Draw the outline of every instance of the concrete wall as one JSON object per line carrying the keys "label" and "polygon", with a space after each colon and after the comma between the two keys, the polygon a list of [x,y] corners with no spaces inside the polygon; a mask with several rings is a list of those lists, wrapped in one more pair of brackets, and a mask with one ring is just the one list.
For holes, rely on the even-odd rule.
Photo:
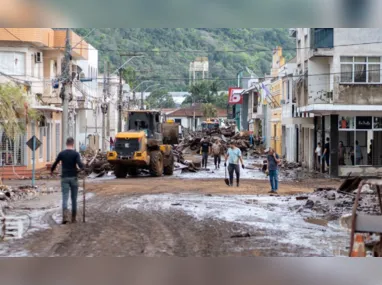
{"label": "concrete wall", "polygon": [[339,104],[349,104],[370,105],[382,105],[382,85],[378,84],[349,85],[339,84],[339,77],[335,75],[335,91],[333,95],[334,102],[332,103]]}
{"label": "concrete wall", "polygon": [[[27,129],[26,141],[28,141],[34,133],[36,136],[42,143],[41,147],[36,151],[36,160],[35,164],[37,169],[45,167],[47,163],[51,163],[55,160],[56,156],[61,150],[61,112],[45,112],[45,116],[47,117],[47,123],[51,125],[50,130],[50,134],[48,135],[48,128],[46,132],[41,132],[46,135],[41,135],[40,129],[36,123],[34,130],[32,128],[32,124],[30,123],[28,124]],[[32,169],[32,152],[27,146],[27,165],[28,169]],[[58,137],[56,131],[56,124],[59,124],[59,132]],[[49,144],[49,148],[50,146],[49,157],[47,149]],[[48,137],[50,138],[48,141]]]}
{"label": "concrete wall", "polygon": [[364,166],[339,166],[338,169],[338,176],[342,177],[346,177],[351,171],[351,175],[354,176],[377,177],[376,176],[380,177],[382,173],[382,167]]}
{"label": "concrete wall", "polygon": [[[330,103],[329,99],[326,94],[330,91],[330,66],[328,58],[323,58],[315,57],[308,61],[308,66],[309,74],[314,74],[317,76],[312,76],[308,77],[308,85],[309,83],[308,92],[308,104]],[[323,74],[319,76],[318,74]]]}

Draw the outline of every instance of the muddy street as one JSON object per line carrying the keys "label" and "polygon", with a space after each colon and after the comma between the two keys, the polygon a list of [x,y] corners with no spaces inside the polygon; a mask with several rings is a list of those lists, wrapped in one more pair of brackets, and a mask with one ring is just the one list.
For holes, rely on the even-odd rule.
{"label": "muddy street", "polygon": [[[31,219],[31,227],[23,239],[0,243],[0,256],[337,256],[345,253],[348,242],[348,232],[339,226],[338,220],[331,220],[323,223],[310,221],[318,214],[310,210],[298,211],[307,202],[298,200],[294,196],[311,192],[316,185],[321,185],[325,182],[319,180],[302,183],[290,182],[281,183],[280,196],[270,196],[266,194],[269,189],[268,180],[243,180],[240,187],[227,187],[221,179],[189,179],[140,177],[123,179],[104,179],[89,181],[87,185],[87,223],[61,225],[60,198],[59,192],[29,201],[20,202],[14,206],[14,213],[22,213],[20,209],[33,205],[29,215]],[[59,181],[48,181],[49,187],[56,187]],[[332,186],[339,182],[326,180],[326,185]]]}

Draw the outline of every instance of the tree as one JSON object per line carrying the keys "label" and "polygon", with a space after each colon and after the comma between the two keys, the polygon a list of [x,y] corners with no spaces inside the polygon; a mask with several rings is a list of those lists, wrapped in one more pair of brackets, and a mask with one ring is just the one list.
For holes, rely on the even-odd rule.
{"label": "tree", "polygon": [[213,104],[209,103],[206,103],[202,105],[202,109],[204,118],[210,118],[217,117],[218,113],[218,112],[216,108]]}
{"label": "tree", "polygon": [[18,86],[13,83],[9,83],[5,84],[0,84],[0,125],[3,129],[5,133],[8,137],[12,138],[21,133],[25,132],[25,124],[22,123],[21,119],[34,119],[38,118],[38,112],[34,110],[28,108],[28,102],[26,97],[22,88]]}
{"label": "tree", "polygon": [[189,91],[191,94],[185,98],[185,99],[182,104],[185,105],[185,104],[198,103],[211,103],[211,99],[212,99],[210,92],[210,85],[208,81],[199,81],[201,82],[197,82],[190,86]]}
{"label": "tree", "polygon": [[130,66],[122,70],[122,77],[125,81],[128,85],[129,83],[130,88],[133,89],[138,85],[138,82],[136,72],[134,68]]}
{"label": "tree", "polygon": [[177,106],[176,105],[172,97],[167,91],[163,90],[157,90],[150,93],[146,100],[146,103],[150,109],[170,108],[174,108]]}
{"label": "tree", "polygon": [[222,109],[226,109],[227,108],[228,100],[228,93],[221,93],[217,95],[216,98],[215,102],[215,106]]}

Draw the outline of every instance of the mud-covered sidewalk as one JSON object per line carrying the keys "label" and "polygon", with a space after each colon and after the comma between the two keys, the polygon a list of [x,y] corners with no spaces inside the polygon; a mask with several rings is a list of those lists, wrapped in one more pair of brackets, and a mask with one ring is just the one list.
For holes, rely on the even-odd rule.
{"label": "mud-covered sidewalk", "polygon": [[[282,182],[280,189],[280,196],[268,196],[269,184],[264,180],[243,180],[240,187],[227,187],[222,179],[182,179],[166,177],[161,178],[142,177],[136,178],[88,181],[87,186],[87,222],[67,225],[59,225],[61,217],[60,206],[60,192],[42,196],[34,200],[17,202],[13,206],[13,213],[27,213],[31,218],[31,227],[22,240],[0,243],[0,256],[7,256],[335,256],[345,254],[349,234],[340,227],[337,219],[320,222],[315,222],[318,215],[313,209],[305,208],[306,200],[297,200],[296,196],[313,191],[316,185],[335,186],[339,182],[327,180],[319,180],[302,183]],[[48,181],[49,187],[58,188],[58,181]]]}

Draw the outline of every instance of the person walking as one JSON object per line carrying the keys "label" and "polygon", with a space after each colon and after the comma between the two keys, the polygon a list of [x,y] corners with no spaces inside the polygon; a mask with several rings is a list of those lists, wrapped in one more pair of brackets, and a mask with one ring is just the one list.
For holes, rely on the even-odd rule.
{"label": "person walking", "polygon": [[62,205],[63,217],[62,224],[66,224],[69,220],[68,201],[70,192],[71,196],[72,210],[72,215],[71,219],[72,223],[76,223],[77,205],[78,185],[77,170],[77,166],[82,170],[85,168],[80,158],[80,154],[74,150],[74,138],[69,137],[66,142],[66,150],[61,151],[58,155],[56,159],[51,168],[51,173],[52,175],[59,162],[63,163],[62,164],[61,182],[62,194]]}
{"label": "person walking", "polygon": [[359,145],[358,139],[356,142],[356,146],[355,150],[356,154],[356,165],[361,165],[361,161],[363,160],[363,156],[361,148]]}
{"label": "person walking", "polygon": [[345,165],[345,148],[342,141],[340,141],[339,146],[338,156],[339,160],[339,165]]}
{"label": "person walking", "polygon": [[249,142],[251,147],[255,146],[254,145],[254,138],[252,130],[249,135]]}
{"label": "person walking", "polygon": [[269,148],[269,152],[267,156],[267,164],[270,182],[271,187],[271,191],[268,193],[277,193],[278,189],[278,171],[279,165],[281,161],[279,158],[279,155],[275,152],[273,148]]}
{"label": "person walking", "polygon": [[320,170],[321,166],[321,161],[322,151],[322,147],[320,141],[317,145],[315,152],[315,153],[317,157],[317,170]]}
{"label": "person walking", "polygon": [[230,143],[230,145],[226,155],[225,156],[225,161],[224,166],[227,167],[227,159],[228,161],[229,182],[229,186],[233,186],[233,175],[235,171],[237,182],[237,187],[239,187],[240,177],[240,171],[239,160],[240,160],[243,170],[245,167],[243,162],[241,150],[234,145],[234,143]]}
{"label": "person walking", "polygon": [[208,158],[208,157],[211,153],[211,144],[207,139],[207,137],[204,137],[203,142],[202,140],[200,151],[202,155],[202,167],[207,168]]}
{"label": "person walking", "polygon": [[216,140],[212,146],[212,152],[214,159],[215,169],[220,169],[221,155],[221,144],[219,140]]}

